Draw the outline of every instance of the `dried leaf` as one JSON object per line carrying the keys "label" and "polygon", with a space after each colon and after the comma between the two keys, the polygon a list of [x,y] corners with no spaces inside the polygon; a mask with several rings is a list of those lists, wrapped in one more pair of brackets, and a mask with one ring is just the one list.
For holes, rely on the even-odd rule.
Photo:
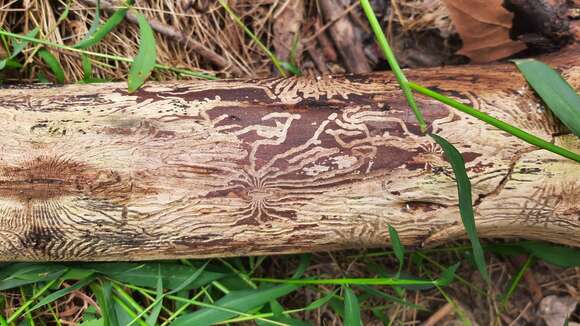
{"label": "dried leaf", "polygon": [[458,53],[467,56],[475,63],[482,63],[489,62],[504,58],[516,53],[526,48],[525,43],[518,41],[513,41],[509,36],[509,32],[512,25],[513,14],[502,6],[502,0],[443,0],[449,12],[451,18],[463,42],[463,46]]}

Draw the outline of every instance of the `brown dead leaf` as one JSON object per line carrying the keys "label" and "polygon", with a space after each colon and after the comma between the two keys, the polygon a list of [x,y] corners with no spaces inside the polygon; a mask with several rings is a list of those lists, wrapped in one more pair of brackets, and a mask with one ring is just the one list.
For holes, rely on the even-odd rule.
{"label": "brown dead leaf", "polygon": [[509,33],[512,24],[513,14],[511,13],[502,6],[502,0],[443,0],[449,12],[449,14],[463,42],[463,48],[457,53],[467,56],[475,63],[482,63],[489,62],[504,58],[527,48],[524,42],[510,40]]}
{"label": "brown dead leaf", "polygon": [[[273,28],[274,32],[273,44],[279,59],[289,61],[289,59],[294,41],[300,48],[301,40],[296,38],[299,36],[304,14],[304,4],[302,0],[291,0],[282,4],[281,8],[276,11],[273,18],[274,22]],[[297,49],[297,53],[301,53],[301,49]]]}

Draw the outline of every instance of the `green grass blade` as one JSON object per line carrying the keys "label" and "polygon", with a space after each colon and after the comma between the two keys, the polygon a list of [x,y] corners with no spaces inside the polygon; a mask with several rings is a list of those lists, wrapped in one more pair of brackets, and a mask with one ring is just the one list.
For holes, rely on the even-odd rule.
{"label": "green grass blade", "polygon": [[421,131],[426,133],[427,127],[422,112],[418,107],[414,99],[411,88],[409,86],[408,81],[398,63],[394,54],[380,25],[368,0],[360,0],[360,4],[365,14],[374,33],[378,43],[398,82],[405,96],[407,101],[413,112],[418,122]]}
{"label": "green grass blade", "polygon": [[208,261],[200,268],[199,268],[180,284],[175,288],[171,291],[166,294],[169,295],[176,293],[185,289],[191,286],[200,276],[204,271],[206,267],[209,263],[209,261]]}
{"label": "green grass blade", "polygon": [[344,304],[344,326],[361,326],[360,304],[356,295],[352,289],[348,287],[344,287],[344,295],[345,299]]}
{"label": "green grass blade", "polygon": [[92,79],[92,65],[89,58],[86,54],[81,54],[81,58],[83,73],[83,81],[87,81],[91,79]]}
{"label": "green grass blade", "polygon": [[416,91],[420,93],[452,107],[458,110],[474,117],[525,141],[540,148],[545,149],[554,153],[573,160],[580,163],[580,154],[575,153],[546,141],[536,136],[526,132],[501,120],[495,118],[474,108],[459,102],[439,93],[409,81],[409,86]]}
{"label": "green grass blade", "polygon": [[[124,289],[124,287],[118,284],[113,284],[113,288],[115,295],[114,297],[115,309],[119,323],[119,325],[126,326],[133,322],[133,319],[142,326],[147,326],[144,320],[136,316],[138,316],[137,312],[139,312],[141,316],[145,315],[145,309],[137,302],[133,296]],[[158,283],[159,279],[157,274],[156,282]]]}
{"label": "green grass blade", "polygon": [[341,318],[344,318],[344,313],[345,315],[344,308],[344,302],[338,298],[334,297],[329,303],[329,307],[332,308],[332,311]]}
{"label": "green grass blade", "polygon": [[[112,30],[121,22],[124,20],[125,16],[131,5],[133,1],[128,1],[125,5],[120,8],[103,24],[96,28],[98,25],[98,20],[100,16],[99,12],[99,8],[97,4],[97,13],[92,25],[84,39],[75,45],[74,44],[74,48],[81,49],[85,49],[98,43]],[[97,21],[97,25],[95,25],[95,21]]]}
{"label": "green grass blade", "polygon": [[[23,65],[15,59],[7,59],[4,64],[4,68],[7,69],[20,69]],[[2,64],[0,61],[0,65]]]}
{"label": "green grass blade", "polygon": [[447,279],[453,276],[455,269],[449,268],[440,278],[435,280],[415,279],[394,278],[390,277],[370,278],[347,278],[325,279],[286,279],[264,278],[254,278],[251,280],[271,283],[294,284],[299,285],[376,285],[399,286],[421,286],[428,285],[432,286],[437,284],[440,285],[445,285],[445,282],[451,282]]}
{"label": "green grass blade", "polygon": [[[57,279],[67,272],[67,267],[56,265],[49,265],[35,264],[27,268],[22,271],[16,270],[16,272],[4,279],[0,281],[0,291],[11,289],[25,285],[40,282],[45,282],[52,281]],[[13,268],[16,269],[20,266],[25,266],[27,265],[16,264]],[[8,269],[12,271],[12,267]]]}
{"label": "green grass blade", "polygon": [[113,296],[112,289],[112,284],[110,281],[106,281],[102,284],[93,283],[90,287],[92,291],[95,296],[97,303],[101,311],[101,315],[102,315],[105,322],[105,326],[118,326],[117,318],[114,306]]}
{"label": "green grass blade", "polygon": [[156,326],[158,318],[160,314],[163,303],[164,292],[163,291],[163,280],[161,272],[161,267],[159,264],[158,269],[158,279],[156,291],[156,299],[153,305],[152,311],[146,319],[146,324],[149,326]]}
{"label": "green grass blade", "polygon": [[[17,40],[13,41],[12,52],[8,57],[2,60],[0,60],[0,70],[3,70],[6,66],[10,60],[14,59],[17,55],[21,53],[23,49],[27,46],[29,42],[28,40],[20,39],[16,38],[16,39]],[[26,34],[24,36],[28,38],[35,38],[39,30],[38,27],[30,31]],[[2,32],[7,33],[9,33],[4,31],[0,30]],[[6,35],[9,36],[11,35]]]}
{"label": "green grass blade", "polygon": [[268,321],[264,320],[256,320],[256,325],[262,326],[271,325],[270,320],[274,321],[291,326],[310,326],[312,325],[302,320],[292,318],[284,314],[284,307],[275,300],[270,302],[270,309],[273,315]]}
{"label": "green grass blade", "polygon": [[[29,41],[25,40],[22,40],[18,41],[14,41],[13,45],[13,49],[12,53],[10,57],[13,58],[22,52],[23,49],[28,45]],[[33,38],[37,35],[39,30],[37,26],[36,28],[24,35],[29,38]]]}
{"label": "green grass blade", "polygon": [[385,309],[381,308],[373,308],[371,311],[374,317],[381,321],[384,326],[392,325],[393,323],[387,316],[385,312]]}
{"label": "green grass blade", "polygon": [[31,312],[41,307],[51,303],[58,299],[63,297],[72,292],[82,288],[88,285],[94,281],[95,277],[91,276],[84,279],[71,286],[61,289],[46,296],[30,309]]}
{"label": "green grass blade", "polygon": [[82,280],[88,278],[94,274],[94,271],[86,269],[73,267],[71,266],[68,270],[61,278],[63,280]]}
{"label": "green grass blade", "polygon": [[[136,318],[137,315],[129,305],[129,304],[119,297],[117,296],[112,296],[113,302],[114,312],[115,310],[116,321],[119,326],[126,326],[130,324],[132,320]],[[136,320],[140,326],[147,326],[147,324],[141,319]]]}
{"label": "green grass blade", "polygon": [[[87,34],[84,39],[86,39],[91,36],[96,32],[100,25],[101,13],[100,8],[101,0],[96,0],[95,15]],[[81,42],[83,41],[82,39]]]}
{"label": "green grass blade", "polygon": [[230,16],[244,31],[268,56],[278,71],[282,76],[286,76],[286,72],[282,64],[276,55],[266,46],[263,43],[244,23],[240,18],[229,6],[226,1],[222,0],[218,0],[219,3]]}
{"label": "green grass blade", "polygon": [[[83,267],[92,269],[96,271],[120,282],[155,289],[158,281],[157,275],[158,269],[157,264],[149,263],[120,263],[100,263],[84,264]],[[160,264],[164,287],[168,289],[174,289],[187,290],[200,287],[207,284],[230,275],[226,273],[211,271],[205,269],[193,278],[192,273],[194,274],[201,269],[196,269],[186,266],[170,263],[162,263]]]}
{"label": "green grass blade", "polygon": [[[257,308],[271,301],[295,291],[300,286],[294,285],[287,284],[279,286],[237,291],[233,291],[226,295],[222,298],[215,302],[215,305],[224,308],[244,312]],[[223,321],[235,316],[234,312],[205,307],[193,313],[185,315],[175,320],[172,326],[189,325],[209,325]]]}
{"label": "green grass blade", "polygon": [[392,286],[415,285],[433,285],[435,281],[427,280],[412,280],[393,278],[348,278],[326,279],[298,279],[300,280],[284,279],[256,278],[252,280],[273,283],[278,283],[302,285],[385,285]]}
{"label": "green grass blade", "polygon": [[10,324],[16,320],[18,318],[25,312],[29,313],[29,307],[32,303],[35,300],[47,291],[53,286],[56,284],[57,280],[58,279],[54,279],[49,282],[45,285],[29,299],[22,303],[20,303],[20,306],[16,309],[12,315],[6,319],[6,323]]}
{"label": "green grass blade", "polygon": [[83,72],[83,79],[78,83],[83,83],[87,84],[94,83],[106,82],[108,80],[93,77],[92,70],[92,65],[90,59],[88,55],[84,53],[81,53],[81,60]]}
{"label": "green grass blade", "polygon": [[138,53],[131,65],[128,77],[128,91],[131,93],[137,90],[145,81],[151,73],[155,65],[156,59],[156,45],[153,32],[147,20],[142,14],[137,15],[140,31],[140,41]]}
{"label": "green grass blade", "polygon": [[304,254],[300,255],[300,261],[298,266],[292,276],[292,279],[297,279],[301,277],[303,275],[310,264],[311,255],[309,254]]}
{"label": "green grass blade", "polygon": [[404,253],[405,253],[403,245],[402,245],[397,231],[389,224],[388,227],[390,238],[391,244],[393,248],[396,257],[397,257],[399,264],[398,272],[397,273],[397,277],[399,276],[401,271],[402,271],[404,263]]}
{"label": "green grass blade", "polygon": [[551,264],[565,268],[580,267],[580,249],[574,248],[542,242],[532,241],[523,241],[518,245],[532,255],[545,261]]}
{"label": "green grass blade", "polygon": [[525,273],[530,267],[534,261],[534,255],[529,255],[526,261],[521,267],[513,278],[506,292],[502,295],[500,300],[501,306],[506,307],[506,306],[518,285],[523,277]]}
{"label": "green grass blade", "polygon": [[329,292],[324,296],[312,302],[307,306],[303,308],[303,311],[309,311],[317,309],[328,303],[337,293],[339,289],[337,288],[334,292]]}
{"label": "green grass blade", "polygon": [[281,63],[281,67],[285,70],[291,73],[292,75],[299,76],[301,75],[301,70],[295,65],[286,61],[282,61]]}
{"label": "green grass blade", "polygon": [[105,322],[104,318],[101,318],[97,319],[92,319],[84,321],[78,324],[78,326],[105,326]]}
{"label": "green grass blade", "polygon": [[484,253],[478,237],[474,217],[474,213],[472,203],[471,184],[466,172],[463,158],[457,149],[442,137],[435,134],[429,134],[442,148],[447,158],[451,164],[456,179],[459,201],[459,208],[462,222],[468,237],[473,247],[473,254],[476,265],[480,273],[485,280],[489,282],[489,276],[486,269]]}
{"label": "green grass blade", "polygon": [[[0,36],[6,36],[30,42],[68,51],[81,54],[86,54],[95,57],[124,62],[133,62],[133,59],[125,57],[118,56],[84,50],[61,44],[56,43],[49,41],[12,33],[4,31],[0,29]],[[155,68],[166,70],[186,76],[190,76],[203,79],[213,80],[217,79],[217,77],[203,73],[192,71],[188,69],[181,69],[159,64],[155,64]]]}
{"label": "green grass blade", "polygon": [[65,74],[63,69],[60,63],[56,57],[46,49],[40,49],[37,53],[48,66],[51,70],[54,76],[57,83],[63,84],[65,81]]}
{"label": "green grass blade", "polygon": [[578,137],[580,137],[580,97],[572,87],[553,69],[545,63],[532,59],[523,59],[519,60],[513,60],[530,85],[542,99],[548,107],[561,121],[565,125]]}
{"label": "green grass blade", "polygon": [[441,294],[445,299],[452,307],[454,312],[459,317],[461,321],[464,326],[472,326],[472,322],[468,319],[465,313],[461,307],[444,291],[442,287],[438,286],[437,287],[437,288]]}
{"label": "green grass blade", "polygon": [[461,263],[456,263],[443,271],[440,277],[436,282],[436,286],[446,286],[448,285],[454,280],[456,272],[460,264]]}
{"label": "green grass blade", "polygon": [[426,308],[420,305],[414,304],[400,298],[386,293],[380,290],[375,287],[364,285],[358,285],[367,295],[375,297],[385,301],[391,301],[413,309],[420,310],[426,310]]}
{"label": "green grass blade", "polygon": [[[18,278],[22,276],[27,279],[36,279],[41,277],[42,273],[49,273],[67,268],[56,264],[48,264],[44,265],[40,263],[14,263],[10,264],[2,265],[0,269],[0,279],[4,281]],[[7,290],[4,288],[0,288],[0,291]],[[23,276],[27,274],[33,274],[30,276]]]}

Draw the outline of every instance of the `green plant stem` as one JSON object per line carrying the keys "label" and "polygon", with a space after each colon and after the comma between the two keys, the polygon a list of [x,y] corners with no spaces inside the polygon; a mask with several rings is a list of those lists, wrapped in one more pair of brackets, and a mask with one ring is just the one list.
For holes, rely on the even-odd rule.
{"label": "green plant stem", "polygon": [[265,46],[259,38],[246,26],[236,14],[229,6],[224,0],[217,0],[220,4],[232,18],[244,31],[269,57],[272,62],[281,75],[284,77],[286,76],[286,72],[281,63],[275,54],[271,52],[269,48]]}
{"label": "green plant stem", "polygon": [[439,93],[412,82],[408,82],[408,85],[414,90],[420,93],[452,107],[462,112],[470,115],[484,122],[523,140],[528,143],[575,161],[580,163],[580,154],[575,153],[544,140],[532,134],[526,132],[518,128],[491,116],[474,108],[459,102]]}
{"label": "green plant stem", "polygon": [[11,316],[7,318],[6,322],[9,324],[15,321],[33,302],[48,290],[55,284],[60,280],[58,278],[49,282],[37,292],[28,300],[17,309]]}
{"label": "green plant stem", "polygon": [[457,304],[441,287],[436,285],[437,288],[446,300],[452,307],[454,311],[460,318],[464,326],[471,326],[472,322],[466,317],[465,313],[462,308],[460,308]]}
{"label": "green plant stem", "polygon": [[394,54],[386,38],[370,4],[368,0],[360,0],[361,6],[365,14],[374,33],[378,43],[398,82],[405,96],[408,103],[416,117],[421,131],[425,134],[427,127],[424,118],[414,99],[409,83],[398,63]]}
{"label": "green plant stem", "polygon": [[[135,319],[137,315],[126,302],[122,299],[116,296],[113,296],[113,299],[132,319]],[[141,326],[149,326],[141,319],[137,319]],[[114,309],[114,307],[111,308]]]}
{"label": "green plant stem", "polygon": [[[51,47],[72,52],[79,53],[101,58],[132,63],[133,59],[129,58],[94,52],[76,48],[69,46],[26,36],[5,31],[0,29],[0,35],[2,35],[28,41],[33,43],[40,44]],[[213,80],[218,79],[217,77],[210,75],[185,69],[176,68],[159,64],[155,64],[155,68],[174,72],[203,79]]]}
{"label": "green plant stem", "polygon": [[319,285],[433,285],[437,283],[437,281],[423,280],[409,280],[390,278],[354,278],[332,279],[305,279],[301,280],[291,279],[256,278],[251,280],[270,283],[296,284],[305,285],[310,285],[314,284]]}
{"label": "green plant stem", "polygon": [[527,259],[520,269],[519,270],[513,279],[508,289],[501,299],[501,306],[505,308],[511,297],[515,291],[518,285],[526,272],[531,266],[534,262],[534,257],[533,255],[529,255]]}
{"label": "green plant stem", "polygon": [[[265,318],[257,317],[251,314],[246,313],[231,309],[210,304],[196,300],[197,296],[192,299],[184,298],[178,296],[170,295],[164,296],[169,299],[205,308],[220,310],[221,311],[233,313],[240,316],[245,317],[249,319],[256,319],[268,323],[281,326],[286,326],[286,324],[281,323],[271,320]],[[112,281],[118,286],[126,286],[127,288],[144,291],[144,292],[155,293],[155,291],[151,290],[141,287],[123,283],[115,281]],[[138,315],[133,313],[133,318]]]}

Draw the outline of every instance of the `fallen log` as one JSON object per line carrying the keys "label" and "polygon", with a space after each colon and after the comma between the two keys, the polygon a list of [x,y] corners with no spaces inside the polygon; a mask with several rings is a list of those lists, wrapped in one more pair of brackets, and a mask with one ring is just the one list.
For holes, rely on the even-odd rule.
{"label": "fallen log", "polygon": [[[458,211],[456,186],[450,166],[430,137],[422,135],[392,75],[379,73],[359,76],[149,83],[135,94],[127,94],[125,83],[55,86],[4,86],[0,91],[0,260],[138,260],[289,253],[383,246],[389,243],[387,225],[396,227],[404,245],[431,245],[465,236]],[[430,99],[417,96],[431,130],[449,139],[463,154],[472,184],[477,227],[481,237],[540,239],[580,247],[580,165],[538,148]],[[408,78],[435,89],[535,134],[578,152],[580,140],[569,134],[541,104],[512,64],[411,70]],[[575,48],[544,60],[559,69],[576,90],[580,85],[579,50]]]}

